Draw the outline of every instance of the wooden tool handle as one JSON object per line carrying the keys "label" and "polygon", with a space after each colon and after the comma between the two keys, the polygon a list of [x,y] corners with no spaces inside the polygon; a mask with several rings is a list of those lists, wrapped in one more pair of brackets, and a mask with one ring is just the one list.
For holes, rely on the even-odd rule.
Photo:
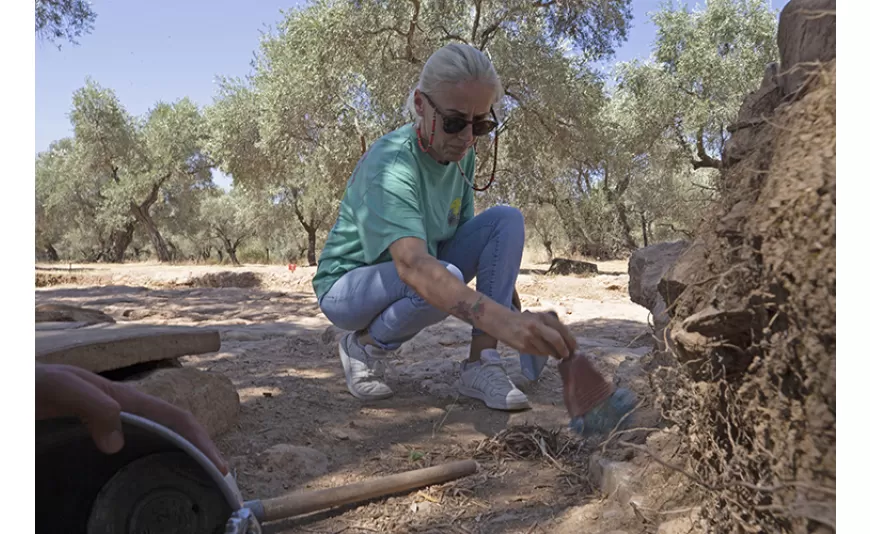
{"label": "wooden tool handle", "polygon": [[334,488],[305,492],[296,492],[262,501],[262,521],[275,521],[347,504],[359,502],[441,483],[473,474],[477,471],[479,465],[473,460],[464,460],[441,465],[402,473]]}

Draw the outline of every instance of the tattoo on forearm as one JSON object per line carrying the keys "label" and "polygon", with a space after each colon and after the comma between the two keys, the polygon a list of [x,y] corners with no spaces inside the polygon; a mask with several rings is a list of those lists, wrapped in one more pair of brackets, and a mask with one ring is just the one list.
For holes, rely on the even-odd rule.
{"label": "tattoo on forearm", "polygon": [[451,309],[452,313],[457,317],[474,326],[482,317],[485,309],[484,297],[481,295],[474,304],[469,305],[466,301],[461,301]]}

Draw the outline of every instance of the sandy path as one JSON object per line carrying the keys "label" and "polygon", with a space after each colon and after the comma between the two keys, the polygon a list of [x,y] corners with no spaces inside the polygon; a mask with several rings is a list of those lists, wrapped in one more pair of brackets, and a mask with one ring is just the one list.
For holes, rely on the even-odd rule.
{"label": "sandy path", "polygon": [[[533,410],[510,414],[493,411],[473,400],[457,397],[453,387],[459,364],[468,351],[469,326],[453,318],[429,328],[398,350],[388,372],[394,398],[365,405],[347,393],[332,331],[318,308],[310,285],[313,269],[269,266],[226,267],[137,265],[76,265],[55,271],[38,266],[38,276],[54,276],[53,282],[71,281],[102,286],[57,285],[36,289],[36,303],[55,302],[98,308],[120,321],[214,326],[221,331],[222,347],[219,353],[184,358],[185,365],[220,372],[232,379],[243,403],[238,428],[220,437],[217,442],[235,468],[240,487],[247,498],[269,498],[295,489],[329,487],[469,456],[471,449],[504,429],[529,424],[559,430],[567,423],[557,371],[551,366],[537,383],[529,383],[520,373],[515,351],[505,351],[508,370],[519,387],[529,395]],[[542,459],[510,460],[492,451],[478,458],[483,468],[481,474],[420,493],[392,498],[347,511],[269,525],[266,532],[443,532],[518,533],[550,531],[572,508],[594,498],[585,479],[585,451],[581,449],[560,456],[561,469]],[[604,372],[611,374],[622,361],[639,357],[650,348],[646,310],[628,301],[626,262],[598,264],[604,274],[590,278],[540,276],[535,265],[525,267],[517,284],[525,307],[555,309]],[[184,288],[193,276],[228,271],[256,273],[263,282],[258,288]],[[282,448],[281,443],[313,449]]]}

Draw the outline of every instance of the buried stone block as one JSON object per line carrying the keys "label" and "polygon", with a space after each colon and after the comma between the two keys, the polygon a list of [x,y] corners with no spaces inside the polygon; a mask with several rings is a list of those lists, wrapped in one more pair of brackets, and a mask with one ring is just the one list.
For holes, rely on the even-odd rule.
{"label": "buried stone block", "polygon": [[211,437],[219,436],[234,427],[238,420],[240,409],[240,399],[235,387],[229,378],[218,373],[203,371],[188,367],[173,369],[160,369],[152,372],[141,378],[123,382],[142,392],[159,398],[167,402],[190,412],[205,428]]}
{"label": "buried stone block", "polygon": [[634,487],[632,478],[636,473],[637,467],[629,462],[610,461],[597,454],[592,454],[589,461],[589,473],[591,481],[600,488],[603,494],[612,499],[617,500],[622,506],[628,506],[634,495]]}

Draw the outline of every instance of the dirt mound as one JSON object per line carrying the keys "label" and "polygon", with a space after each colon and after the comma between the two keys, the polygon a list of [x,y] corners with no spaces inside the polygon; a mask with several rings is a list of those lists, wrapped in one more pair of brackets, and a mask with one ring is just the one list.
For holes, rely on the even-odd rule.
{"label": "dirt mound", "polygon": [[35,283],[36,287],[46,287],[60,285],[75,285],[81,283],[80,277],[76,275],[56,273],[46,272],[36,272]]}
{"label": "dirt mound", "polygon": [[260,287],[261,283],[260,276],[253,272],[247,272],[222,271],[220,272],[206,273],[204,275],[193,277],[185,284],[194,287],[221,288],[251,288]]}
{"label": "dirt mound", "polygon": [[36,305],[35,316],[35,322],[78,322],[87,324],[108,323],[115,323],[115,319],[99,310],[72,306],[54,303],[45,303]]}
{"label": "dirt mound", "polygon": [[[836,428],[835,235],[836,61],[821,62],[831,49],[817,56],[814,71],[796,92],[792,78],[765,77],[765,85],[746,102],[758,104],[757,94],[779,94],[767,110],[755,108],[737,140],[743,150],[731,150],[721,184],[722,196],[696,240],[663,278],[659,289],[672,311],[670,354],[672,365],[657,370],[656,381],[665,415],[680,426],[696,484],[703,489],[702,516],[716,532],[830,532],[835,529],[836,483]],[[817,10],[826,2],[792,2],[782,16],[779,44],[792,42],[788,33],[805,25],[786,18],[809,17],[833,27],[832,5],[827,14],[801,13],[797,8],[805,4]]]}

